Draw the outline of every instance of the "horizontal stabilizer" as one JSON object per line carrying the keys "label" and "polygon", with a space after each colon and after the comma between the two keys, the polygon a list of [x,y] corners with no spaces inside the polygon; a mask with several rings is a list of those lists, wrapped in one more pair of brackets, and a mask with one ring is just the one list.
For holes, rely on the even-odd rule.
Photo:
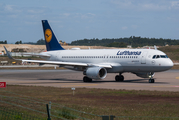
{"label": "horizontal stabilizer", "polygon": [[21,53],[21,55],[25,55],[34,56],[44,57],[48,57],[48,58],[52,56],[50,55],[37,54],[25,53]]}

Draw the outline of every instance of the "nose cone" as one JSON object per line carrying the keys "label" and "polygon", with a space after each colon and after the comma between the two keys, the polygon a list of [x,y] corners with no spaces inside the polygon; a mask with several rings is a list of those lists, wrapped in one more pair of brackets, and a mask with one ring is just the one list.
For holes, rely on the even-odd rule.
{"label": "nose cone", "polygon": [[172,61],[170,60],[172,59],[168,59],[168,61],[166,63],[166,67],[169,69],[171,69],[173,66],[174,65]]}

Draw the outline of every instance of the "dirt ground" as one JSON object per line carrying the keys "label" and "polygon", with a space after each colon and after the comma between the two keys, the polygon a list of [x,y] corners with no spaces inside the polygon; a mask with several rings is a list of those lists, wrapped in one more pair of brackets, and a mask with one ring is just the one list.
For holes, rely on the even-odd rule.
{"label": "dirt ground", "polygon": [[[36,45],[22,44],[0,44],[0,52],[3,51],[4,51],[4,47],[2,46],[5,46],[6,47],[8,51],[12,51],[12,49],[17,48],[23,49],[28,52],[41,52],[46,51],[46,46],[44,45]],[[65,48],[66,49],[77,48],[86,49],[90,49],[88,48],[93,49],[117,49],[113,47],[94,46],[61,46]]]}

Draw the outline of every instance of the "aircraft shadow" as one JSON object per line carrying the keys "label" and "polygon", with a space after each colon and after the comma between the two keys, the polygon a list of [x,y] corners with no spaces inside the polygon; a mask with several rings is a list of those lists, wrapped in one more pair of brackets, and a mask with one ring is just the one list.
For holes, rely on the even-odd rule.
{"label": "aircraft shadow", "polygon": [[[105,80],[101,81],[92,81],[92,83],[98,83],[109,82],[122,83],[149,83],[148,80],[149,79],[134,79],[132,80],[125,80],[121,82],[117,81],[103,81]],[[167,82],[160,82],[154,81],[156,82],[151,84],[170,84]]]}
{"label": "aircraft shadow", "polygon": [[[123,83],[148,83],[148,79],[135,79],[131,80],[124,80],[123,82],[119,82],[112,80],[94,80],[91,82],[85,82],[88,83],[120,83],[118,84]],[[75,79],[64,79],[66,78],[61,79],[57,78],[59,79],[36,79],[39,80],[48,80],[59,81],[57,82],[43,82],[46,83],[84,83],[83,80]],[[150,83],[153,84],[170,84],[167,82],[158,82],[155,78],[155,83]]]}
{"label": "aircraft shadow", "polygon": [[[59,79],[36,79],[39,80],[48,80],[59,81],[57,82],[49,82],[50,83],[83,83],[83,80],[79,80],[71,79],[67,79],[63,78],[61,79],[57,78]],[[47,82],[45,82],[45,83],[49,83]]]}

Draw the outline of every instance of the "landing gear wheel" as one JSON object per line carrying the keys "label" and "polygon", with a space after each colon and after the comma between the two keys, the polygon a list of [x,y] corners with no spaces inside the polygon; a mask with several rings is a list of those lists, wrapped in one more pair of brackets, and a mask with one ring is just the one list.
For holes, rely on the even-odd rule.
{"label": "landing gear wheel", "polygon": [[149,83],[154,83],[156,81],[153,79],[149,79]]}
{"label": "landing gear wheel", "polygon": [[120,77],[119,79],[119,75],[116,75],[115,78],[116,81],[119,81]]}
{"label": "landing gear wheel", "polygon": [[124,81],[124,76],[122,75],[116,75],[115,80],[118,81]]}
{"label": "landing gear wheel", "polygon": [[92,82],[92,79],[87,77],[88,76],[84,76],[83,78],[83,82]]}

